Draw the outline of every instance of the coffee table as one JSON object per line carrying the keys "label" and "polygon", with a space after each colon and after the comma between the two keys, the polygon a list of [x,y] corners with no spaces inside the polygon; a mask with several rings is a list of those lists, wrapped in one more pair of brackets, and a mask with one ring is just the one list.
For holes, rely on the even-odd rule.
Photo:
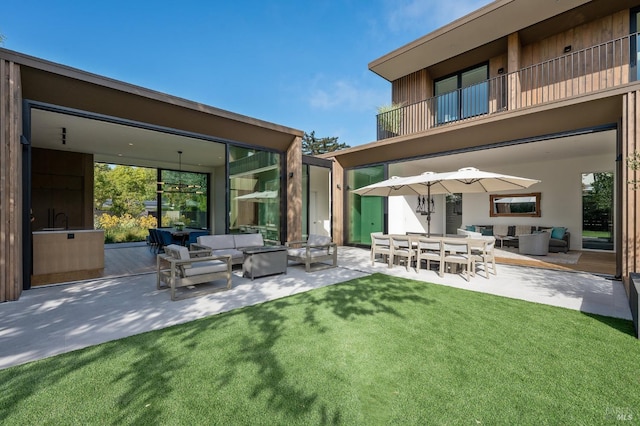
{"label": "coffee table", "polygon": [[253,279],[257,277],[282,273],[286,274],[288,261],[287,258],[287,248],[284,246],[262,246],[256,247],[244,248],[242,251],[244,255],[243,264],[243,276]]}

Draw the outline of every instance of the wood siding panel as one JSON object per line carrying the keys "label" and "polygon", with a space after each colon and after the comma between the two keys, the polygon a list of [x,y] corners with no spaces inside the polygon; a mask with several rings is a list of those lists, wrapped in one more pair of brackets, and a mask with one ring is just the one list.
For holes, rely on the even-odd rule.
{"label": "wood siding panel", "polygon": [[20,69],[18,65],[8,61],[0,60],[0,135],[0,302],[16,300],[20,297],[23,282],[22,269],[22,150],[20,142],[21,131],[22,127],[21,114],[22,101],[21,96]]}
{"label": "wood siding panel", "polygon": [[334,159],[332,166],[332,234],[333,242],[339,245],[344,244],[344,232],[345,228],[344,224],[345,218],[344,214],[349,214],[345,210],[345,200],[347,192],[344,177],[344,170],[341,164]]}
{"label": "wood siding panel", "polygon": [[[629,295],[629,273],[640,272],[640,190],[636,190],[627,182],[640,179],[640,172],[632,170],[623,163],[621,180],[623,185],[621,205],[622,211],[622,221],[621,226],[622,232],[622,268],[621,272],[627,293]],[[627,94],[623,98],[622,137],[622,157],[624,161],[636,152],[640,152],[640,92],[636,91]]]}
{"label": "wood siding panel", "polygon": [[298,241],[302,239],[302,143],[302,138],[296,137],[289,147],[286,154],[286,159],[287,163],[286,168],[287,172],[286,179],[286,192],[287,230],[286,241]]}
{"label": "wood siding panel", "polygon": [[396,104],[400,104],[406,107],[400,117],[400,123],[398,135],[409,134],[421,129],[428,128],[431,114],[428,105],[423,102],[433,96],[433,82],[427,70],[424,69],[392,82],[392,102]]}
{"label": "wood siding panel", "polygon": [[[576,27],[532,44],[522,46],[520,67],[527,68],[522,78],[524,82],[519,105],[530,105],[564,98],[626,83],[629,81],[629,49],[628,41],[608,44],[603,48],[589,48],[616,40],[629,34],[629,11],[625,10]],[[571,53],[565,55],[564,48],[571,45]],[[547,66],[541,67],[535,65],[551,61]],[[585,52],[576,53],[585,49],[589,49]]]}

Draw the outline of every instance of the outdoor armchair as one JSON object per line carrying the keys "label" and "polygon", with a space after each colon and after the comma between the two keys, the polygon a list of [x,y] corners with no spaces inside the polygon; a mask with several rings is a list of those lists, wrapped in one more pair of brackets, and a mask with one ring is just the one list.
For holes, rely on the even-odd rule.
{"label": "outdoor armchair", "polygon": [[[309,272],[312,264],[319,263],[324,263],[324,267],[337,267],[337,244],[333,243],[330,237],[312,234],[305,240],[285,242],[287,249],[287,260],[305,264],[305,271]],[[326,264],[327,260],[332,263]]]}
{"label": "outdoor armchair", "polygon": [[[230,289],[232,284],[231,280],[232,264],[230,255],[211,256],[211,250],[189,251],[188,247],[172,244],[165,247],[165,254],[157,254],[157,289],[169,287],[171,291],[171,300],[176,300],[176,289],[182,287],[205,283],[222,279],[226,279],[226,289]],[[211,290],[218,291],[218,287]]]}
{"label": "outdoor armchair", "polygon": [[532,234],[526,234],[518,236],[519,244],[519,254],[538,255],[547,255],[549,252],[549,243],[551,235],[549,232],[540,232]]}

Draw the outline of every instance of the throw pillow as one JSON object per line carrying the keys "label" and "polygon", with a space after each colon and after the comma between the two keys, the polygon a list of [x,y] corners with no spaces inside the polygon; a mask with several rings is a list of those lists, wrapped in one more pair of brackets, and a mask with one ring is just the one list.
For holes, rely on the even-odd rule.
{"label": "throw pillow", "polygon": [[484,228],[481,230],[481,234],[484,236],[493,236],[493,229],[488,228]]}
{"label": "throw pillow", "polygon": [[564,237],[566,230],[566,228],[562,227],[553,227],[551,233],[551,238],[556,239],[561,239]]}
{"label": "throw pillow", "polygon": [[467,225],[466,227],[465,225],[465,230],[475,232],[475,226],[473,225]]}

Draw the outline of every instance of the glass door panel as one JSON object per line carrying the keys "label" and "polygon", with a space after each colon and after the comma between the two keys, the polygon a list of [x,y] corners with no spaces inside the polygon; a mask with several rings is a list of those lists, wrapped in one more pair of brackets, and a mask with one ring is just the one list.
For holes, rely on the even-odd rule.
{"label": "glass door panel", "polygon": [[383,197],[365,196],[354,194],[351,190],[359,188],[380,181],[384,180],[384,167],[382,165],[365,168],[350,170],[347,171],[348,193],[347,197],[348,227],[348,244],[365,245],[371,245],[370,232],[384,232],[384,202]]}
{"label": "glass door panel", "polygon": [[583,190],[582,201],[583,206],[582,245],[582,249],[607,250],[614,250],[613,239],[614,228],[613,217],[613,192],[614,188],[613,173],[607,172],[599,172],[597,173],[582,173],[582,186]]}

